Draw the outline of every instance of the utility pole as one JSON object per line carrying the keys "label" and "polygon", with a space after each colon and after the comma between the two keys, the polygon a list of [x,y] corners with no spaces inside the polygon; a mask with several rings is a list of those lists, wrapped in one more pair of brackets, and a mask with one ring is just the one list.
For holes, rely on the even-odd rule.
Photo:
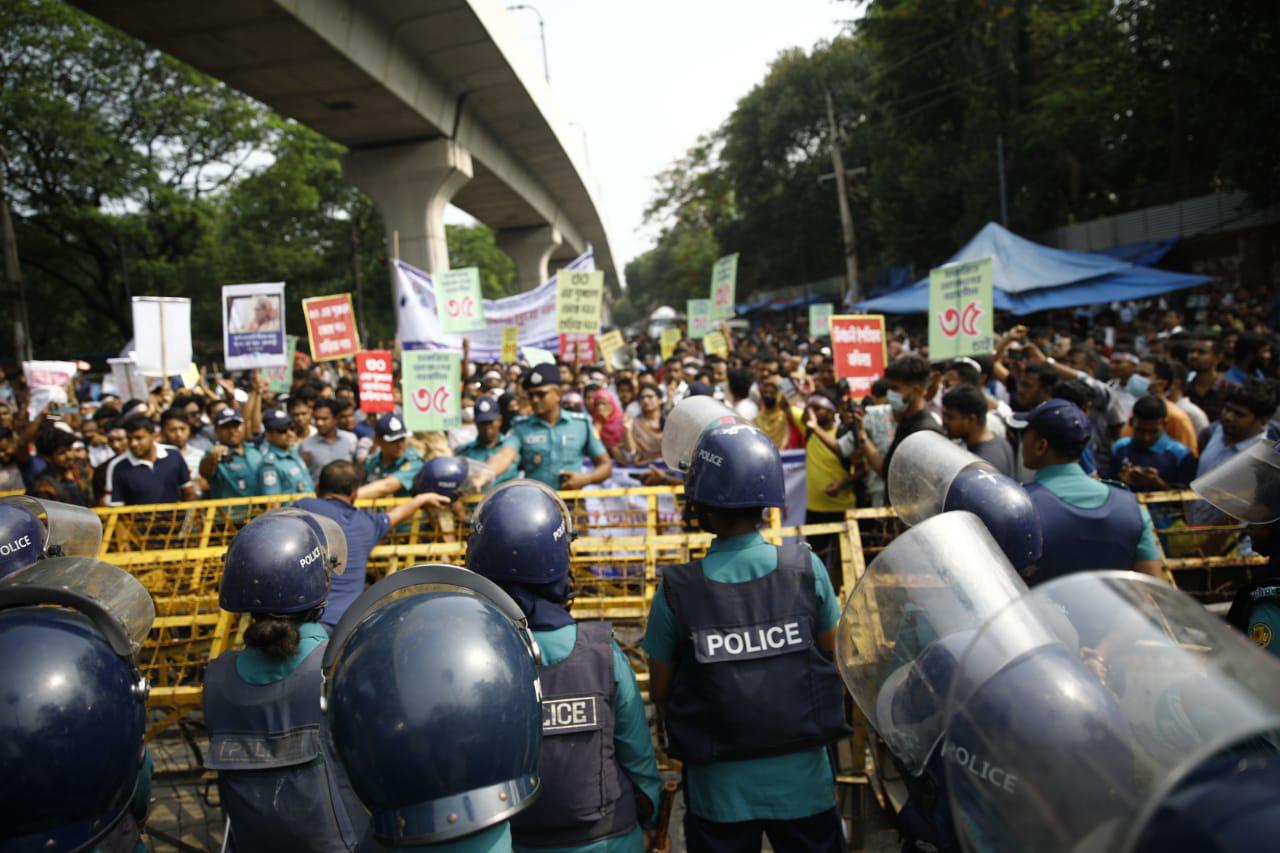
{"label": "utility pole", "polygon": [[1008,216],[1006,194],[1006,186],[1003,137],[1001,133],[996,139],[998,171],[998,177],[1000,200],[1001,223],[1003,227],[1008,228]]}
{"label": "utility pole", "polygon": [[547,60],[547,51],[545,35],[545,26],[543,18],[538,9],[530,5],[524,4],[517,4],[506,7],[508,11],[516,11],[520,10],[533,12],[537,16],[542,53],[542,58],[544,69],[544,80],[549,86],[549,68]]}
{"label": "utility pole", "polygon": [[830,133],[831,154],[836,185],[842,228],[843,247],[846,261],[846,274],[851,300],[856,302],[861,299],[856,252],[856,236],[849,205],[847,189],[847,177],[842,157],[839,132],[836,122],[833,98],[829,89],[824,90]]}
{"label": "utility pole", "polygon": [[[25,294],[25,285],[22,277],[17,248],[16,238],[13,228],[4,183],[4,173],[0,170],[0,237],[3,241],[3,262],[4,278],[9,287],[16,291],[18,303],[15,327],[15,342],[15,355],[18,362],[33,360],[33,344],[31,338],[31,329]],[[0,146],[0,160],[7,164],[8,152]]]}

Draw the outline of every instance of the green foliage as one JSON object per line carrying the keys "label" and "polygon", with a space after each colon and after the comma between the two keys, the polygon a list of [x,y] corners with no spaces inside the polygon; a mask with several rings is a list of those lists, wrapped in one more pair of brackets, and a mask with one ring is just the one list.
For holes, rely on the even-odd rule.
{"label": "green foliage", "polygon": [[514,262],[509,256],[497,248],[493,230],[479,223],[470,226],[446,225],[446,232],[451,268],[477,267],[480,273],[482,291],[485,298],[494,299],[515,294],[520,291]]}

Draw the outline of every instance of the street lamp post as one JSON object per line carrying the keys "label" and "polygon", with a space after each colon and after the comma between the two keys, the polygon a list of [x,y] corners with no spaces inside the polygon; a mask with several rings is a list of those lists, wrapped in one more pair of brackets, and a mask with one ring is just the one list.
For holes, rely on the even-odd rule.
{"label": "street lamp post", "polygon": [[540,13],[535,7],[525,4],[515,4],[507,7],[508,11],[518,11],[523,10],[533,12],[537,17],[538,21],[543,63],[544,67],[544,79],[549,86],[549,68],[547,58],[547,51],[545,35],[545,26],[543,18]]}

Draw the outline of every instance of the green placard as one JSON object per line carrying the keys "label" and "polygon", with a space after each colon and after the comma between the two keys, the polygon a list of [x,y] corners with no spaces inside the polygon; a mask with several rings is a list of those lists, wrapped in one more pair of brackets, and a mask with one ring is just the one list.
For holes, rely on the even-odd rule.
{"label": "green placard", "polygon": [[434,274],[433,279],[436,289],[436,306],[442,330],[447,333],[463,333],[486,328],[479,272],[477,268],[471,267]]}
{"label": "green placard", "polygon": [[710,312],[710,299],[690,299],[687,304],[688,330],[688,338],[693,339],[702,339],[710,330],[711,319]]}
{"label": "green placard", "polygon": [[736,274],[739,254],[735,253],[719,258],[713,266],[711,286],[710,309],[712,321],[732,318],[735,314],[736,284]]}
{"label": "green placard", "polygon": [[829,303],[818,303],[809,305],[809,334],[816,337],[821,336],[830,336],[829,320],[833,312],[833,305]]}
{"label": "green placard", "polygon": [[599,335],[601,328],[601,316],[604,288],[604,274],[600,271],[582,271],[560,270],[557,274],[556,308],[557,312],[557,331],[561,334],[580,334]]}
{"label": "green placard", "polygon": [[258,369],[258,375],[267,378],[269,382],[268,390],[272,393],[279,394],[288,394],[292,389],[294,359],[299,337],[292,335],[286,335],[286,353],[287,361],[285,365]]}
{"label": "green placard", "polygon": [[989,257],[977,260],[942,266],[930,271],[929,326],[929,356],[932,363],[968,356],[989,354],[994,351],[992,261]]}
{"label": "green placard", "polygon": [[461,423],[460,391],[461,385],[460,354],[440,351],[407,350],[402,353],[402,376],[403,406],[406,425],[410,431],[441,431],[458,427]]}

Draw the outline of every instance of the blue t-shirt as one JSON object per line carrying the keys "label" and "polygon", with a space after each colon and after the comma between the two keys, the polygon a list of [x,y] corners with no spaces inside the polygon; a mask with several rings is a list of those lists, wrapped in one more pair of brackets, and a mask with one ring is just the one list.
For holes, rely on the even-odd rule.
{"label": "blue t-shirt", "polygon": [[[1146,449],[1136,447],[1131,436],[1120,439],[1113,445],[1111,463],[1107,478],[1119,480],[1119,474],[1127,461],[1134,467],[1150,467],[1155,469],[1159,475],[1171,488],[1187,486],[1196,475],[1197,459],[1185,445],[1162,432],[1156,442]],[[1134,491],[1152,490],[1146,487],[1133,486]]]}
{"label": "blue t-shirt", "polygon": [[373,549],[390,531],[390,520],[386,513],[361,510],[337,498],[305,498],[293,503],[294,507],[328,517],[338,523],[346,536],[347,564],[342,574],[333,576],[327,605],[321,619],[322,625],[336,625],[346,610],[364,590],[369,556]]}
{"label": "blue t-shirt", "polygon": [[105,504],[112,506],[176,503],[182,500],[182,489],[192,483],[189,470],[181,454],[172,446],[157,444],[155,448],[156,458],[152,460],[140,460],[130,452],[115,457],[108,464],[105,479]]}
{"label": "blue t-shirt", "polygon": [[[834,778],[826,749],[814,748],[770,757],[685,765],[686,789],[690,809],[701,818],[716,822],[741,822],[755,820],[791,820],[812,816],[834,806]],[[716,538],[701,563],[704,576],[717,583],[742,583],[765,576],[777,569],[777,548],[767,543],[758,532],[724,539]],[[660,584],[653,601],[642,646],[648,656],[667,663],[674,661],[680,639],[678,626]],[[834,630],[839,618],[839,604],[828,573],[820,558],[811,554],[818,613],[818,632]]]}

